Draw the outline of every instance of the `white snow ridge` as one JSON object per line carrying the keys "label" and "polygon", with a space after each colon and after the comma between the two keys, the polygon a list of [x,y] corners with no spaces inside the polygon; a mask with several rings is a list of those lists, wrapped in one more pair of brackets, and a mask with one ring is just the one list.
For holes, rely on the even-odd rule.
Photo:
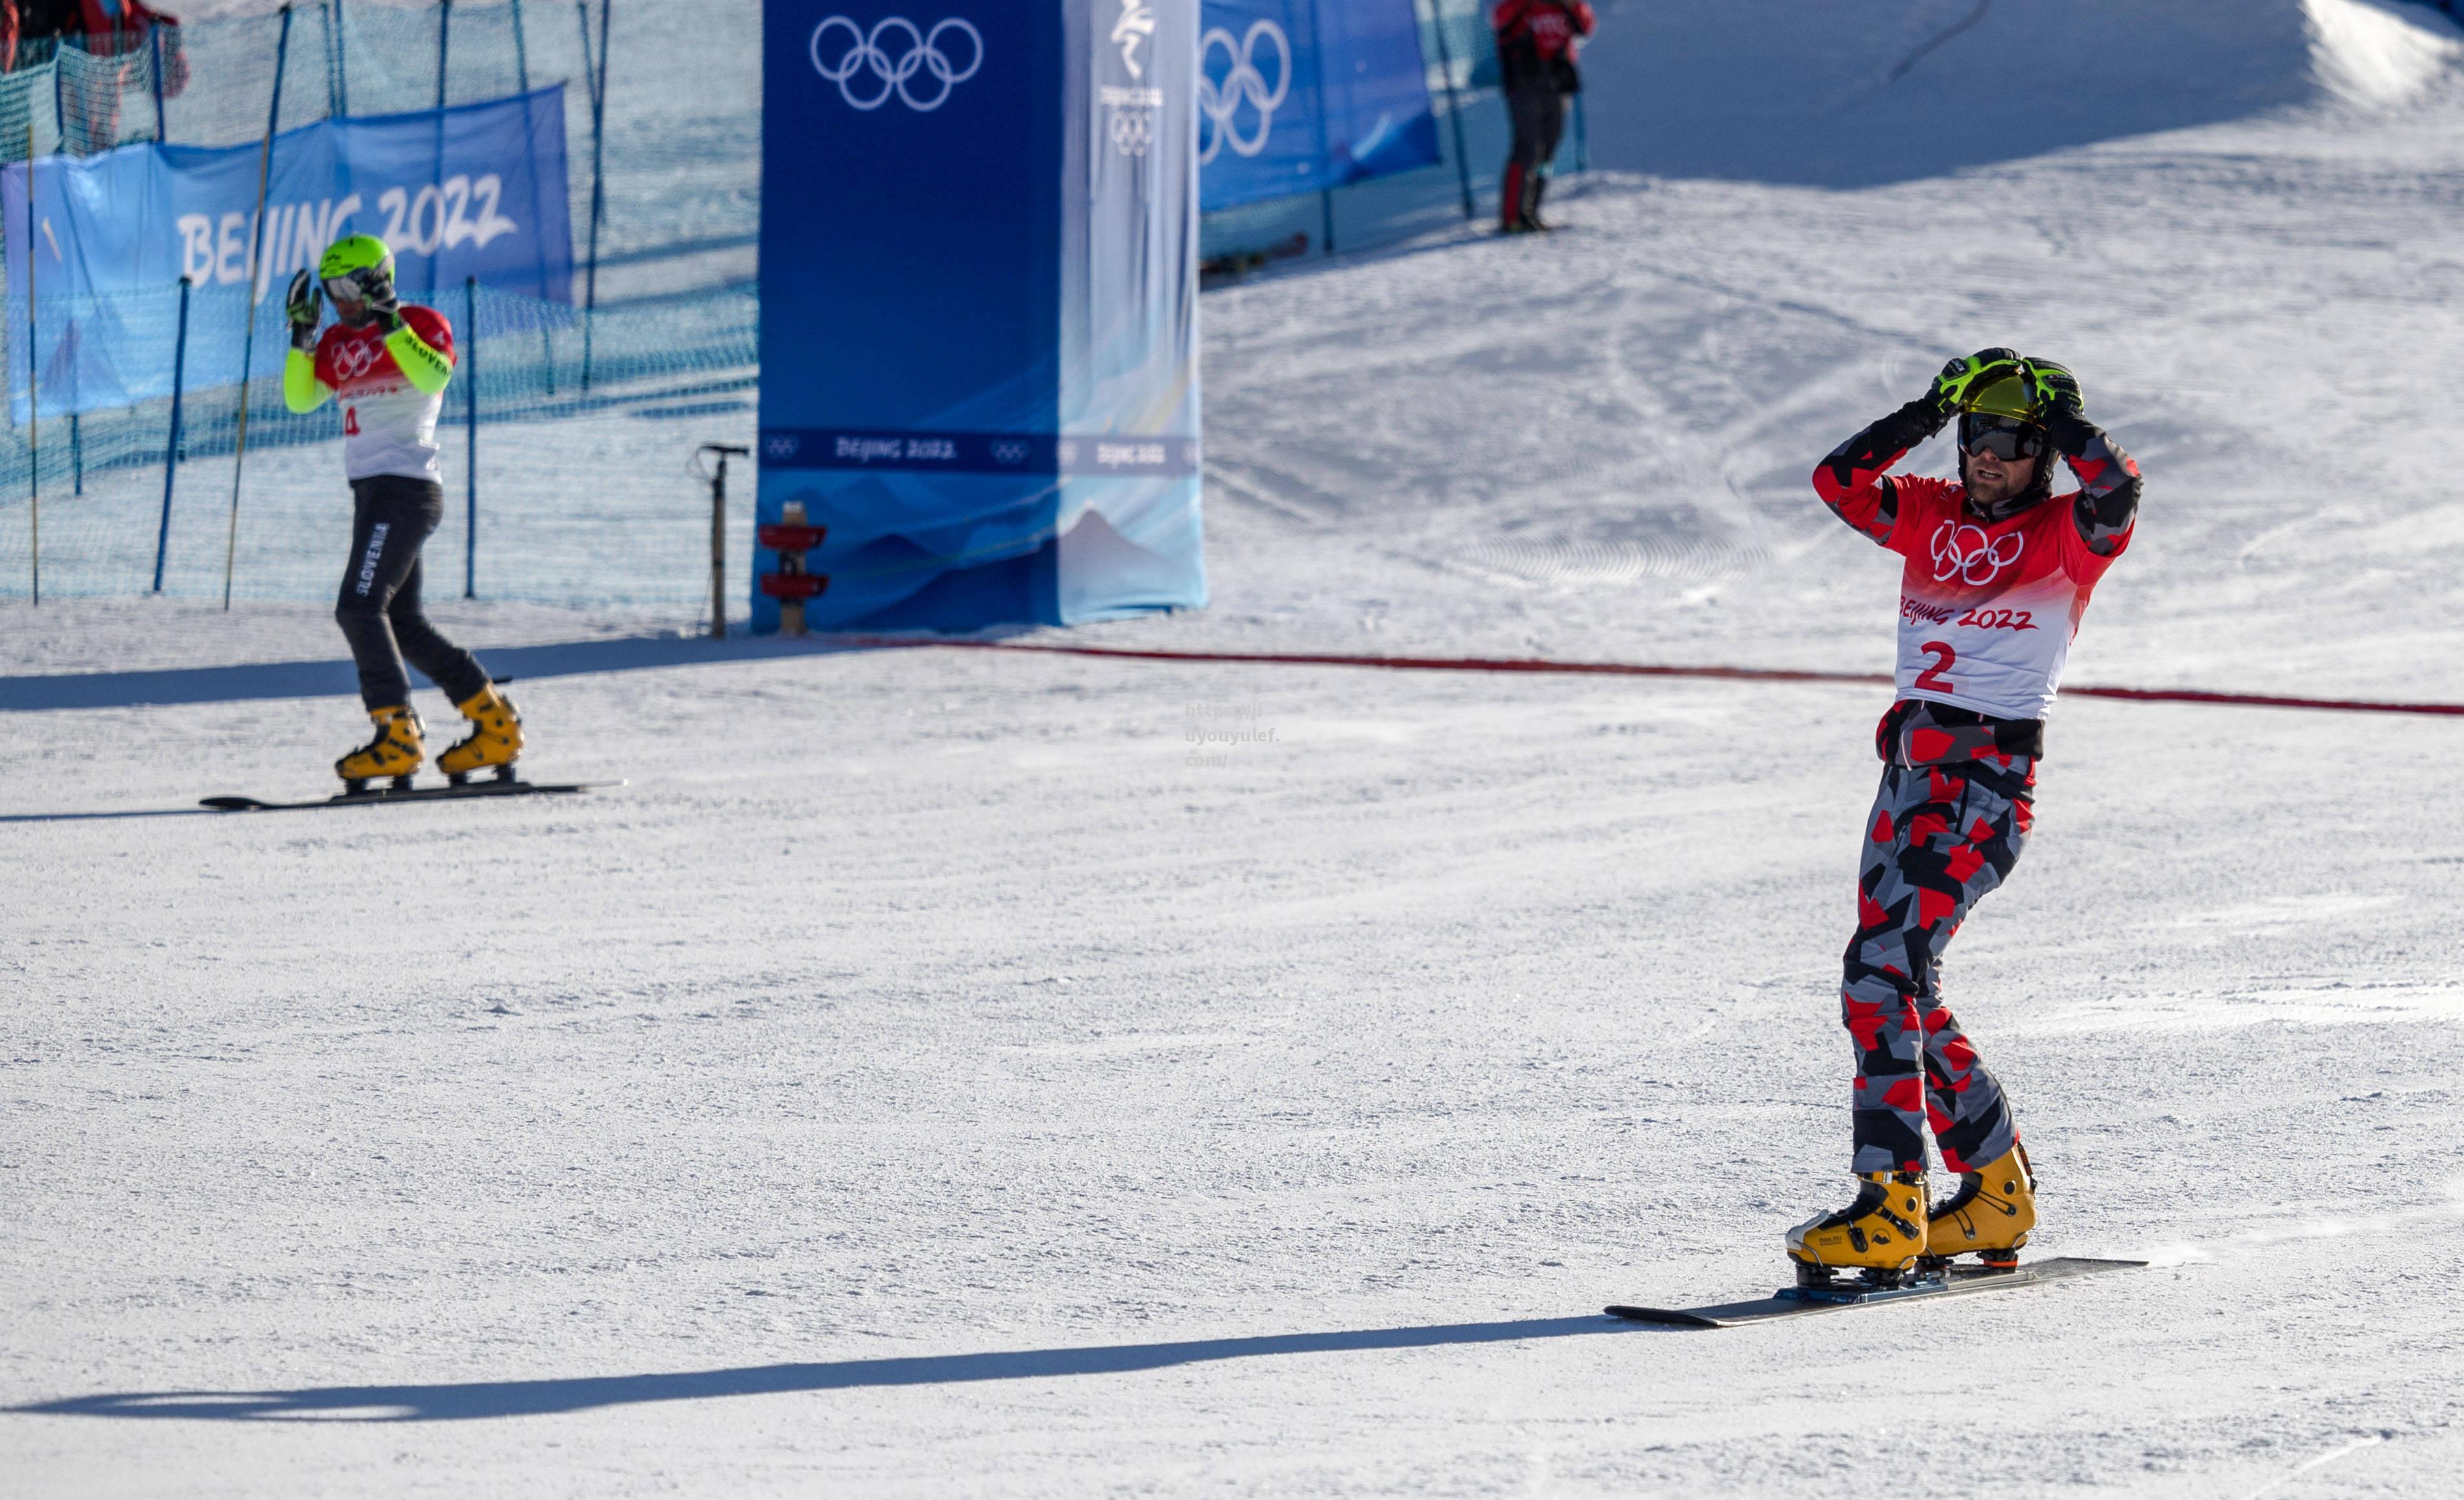
{"label": "white snow ridge", "polygon": [[2337,98],[2360,105],[2391,105],[2406,102],[2453,67],[2460,51],[2451,29],[2433,31],[2422,6],[2380,6],[2366,0],[2303,0],[2312,31],[2314,52],[2321,80]]}
{"label": "white snow ridge", "polygon": [[[1837,1019],[1881,685],[1358,669],[678,638],[679,618],[444,602],[435,618],[514,683],[539,780],[625,780],[589,796],[231,816],[195,808],[213,793],[314,797],[366,727],[327,610],[143,599],[0,605],[0,1496],[2114,1496],[2202,1500],[2456,1496],[2464,1467],[2464,718],[2066,696],[2054,711],[2025,853],[1947,950],[1945,992],[2009,1093],[2042,1182],[2035,1255],[2148,1259],[2126,1274],[1710,1333],[1613,1323],[1602,1305],[1723,1303],[1779,1286],[1786,1228],[1846,1199],[1849,1043]],[[1551,193],[1561,233],[1499,240],[1478,226],[1256,277],[1205,298],[1210,609],[997,644],[1888,672],[1899,562],[1837,524],[1807,484],[1818,457],[1981,345],[2060,359],[2147,477],[2140,528],[2086,614],[2068,683],[2452,706],[2464,700],[2464,110],[2453,26],[2428,6],[2323,0],[1638,0],[1604,8],[1585,97],[1595,172]],[[551,475],[590,427],[526,429]],[[679,9],[677,51],[741,45]],[[423,688],[433,745],[455,715]]]}

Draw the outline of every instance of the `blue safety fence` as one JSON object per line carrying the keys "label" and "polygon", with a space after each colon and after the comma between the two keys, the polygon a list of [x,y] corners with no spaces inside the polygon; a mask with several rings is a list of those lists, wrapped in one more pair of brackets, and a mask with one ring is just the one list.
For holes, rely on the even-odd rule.
{"label": "blue safety fence", "polygon": [[[684,467],[697,441],[745,442],[752,432],[757,298],[749,286],[637,301],[593,314],[471,286],[434,299],[456,326],[460,362],[438,425],[448,522],[429,547],[430,593],[576,603],[699,604],[707,591],[708,497]],[[298,416],[286,410],[279,376],[287,345],[280,306],[268,302],[256,321],[257,377],[248,384],[247,452],[233,518],[240,388],[235,385],[11,427],[0,440],[0,472],[13,491],[0,514],[0,596],[44,598],[147,593],[219,598],[228,568],[234,598],[315,599],[334,591],[349,514],[336,407]],[[124,339],[176,366],[183,353],[181,292],[177,289],[37,307],[43,347],[58,346],[49,327],[71,317],[117,319]],[[243,339],[246,289],[211,287],[187,294],[186,344]],[[27,305],[17,298],[0,302],[14,378],[23,381]]]}

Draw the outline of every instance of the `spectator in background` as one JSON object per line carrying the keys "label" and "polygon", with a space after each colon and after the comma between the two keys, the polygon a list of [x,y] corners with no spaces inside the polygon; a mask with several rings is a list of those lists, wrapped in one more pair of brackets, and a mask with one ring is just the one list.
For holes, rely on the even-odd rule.
{"label": "spectator in background", "polygon": [[1538,214],[1551,163],[1562,133],[1567,97],[1580,90],[1576,57],[1579,42],[1593,33],[1596,21],[1589,0],[1499,0],[1492,12],[1501,81],[1511,120],[1512,145],[1501,191],[1501,232],[1510,233],[1547,230]]}
{"label": "spectator in background", "polygon": [[148,33],[160,26],[161,93],[167,98],[181,94],[188,77],[177,18],[152,10],[139,0],[0,0],[0,73],[51,61],[60,46],[73,46],[95,62],[63,79],[59,104],[63,149],[97,150],[117,143],[121,91],[143,78],[143,69],[155,58]]}

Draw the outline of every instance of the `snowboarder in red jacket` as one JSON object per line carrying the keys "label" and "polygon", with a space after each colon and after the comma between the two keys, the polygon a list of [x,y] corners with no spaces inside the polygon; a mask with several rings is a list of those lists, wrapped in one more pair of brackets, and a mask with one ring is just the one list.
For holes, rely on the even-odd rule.
{"label": "snowboarder in red jacket", "polygon": [[[2093,589],[2133,538],[2142,484],[2135,463],[2083,415],[2079,383],[2061,366],[1995,347],[1948,364],[1927,392],[1835,449],[1813,474],[1817,496],[1849,527],[1903,558],[1896,700],[1876,732],[1884,773],[1863,834],[1856,929],[1845,953],[1841,1016],[1855,1047],[1851,1168],[1859,1184],[1854,1202],[1792,1229],[1786,1246],[1805,1285],[1828,1284],[1834,1268],[1855,1268],[1867,1283],[1892,1286],[1973,1252],[1990,1267],[2012,1267],[2035,1222],[2033,1172],[2002,1089],[1941,998],[1942,952],[1976,902],[2008,878],[2030,830],[2044,719]],[[1891,474],[1890,469],[1957,417],[1961,481]],[[1945,1202],[1929,1205],[1925,1180],[1927,1135],[1961,1185]],[[2051,490],[2057,456],[2081,486],[2059,498]]]}
{"label": "snowboarder in red jacket", "polygon": [[1581,89],[1575,57],[1580,40],[1593,34],[1596,17],[1588,0],[1499,0],[1492,12],[1501,80],[1511,121],[1512,144],[1501,189],[1501,231],[1509,234],[1548,229],[1538,215],[1551,164],[1562,131],[1567,97]]}

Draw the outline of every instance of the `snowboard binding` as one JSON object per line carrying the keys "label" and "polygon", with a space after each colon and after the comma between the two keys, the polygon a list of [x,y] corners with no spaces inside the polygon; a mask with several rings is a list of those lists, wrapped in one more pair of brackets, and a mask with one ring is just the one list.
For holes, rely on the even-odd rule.
{"label": "snowboard binding", "polygon": [[[371,795],[368,790],[369,783],[373,780],[386,780],[388,783],[387,792],[404,792],[412,789],[413,776],[407,773],[385,778],[373,778],[369,777],[344,778],[344,796],[355,797]],[[373,795],[385,795],[382,791]]]}
{"label": "snowboard binding", "polygon": [[1900,1268],[1835,1268],[1793,1260],[1797,1289],[1814,1291],[1835,1291],[1855,1294],[1905,1289],[1941,1283],[1947,1279],[1947,1262],[1919,1256],[1913,1264]]}
{"label": "snowboard binding", "polygon": [[1869,1267],[1853,1268],[1853,1274],[1841,1274],[1842,1269],[1795,1260],[1795,1285],[1781,1289],[1775,1295],[1780,1300],[1846,1306],[1947,1290],[1952,1281],[1947,1267],[1927,1265],[1924,1256],[1904,1267]]}

